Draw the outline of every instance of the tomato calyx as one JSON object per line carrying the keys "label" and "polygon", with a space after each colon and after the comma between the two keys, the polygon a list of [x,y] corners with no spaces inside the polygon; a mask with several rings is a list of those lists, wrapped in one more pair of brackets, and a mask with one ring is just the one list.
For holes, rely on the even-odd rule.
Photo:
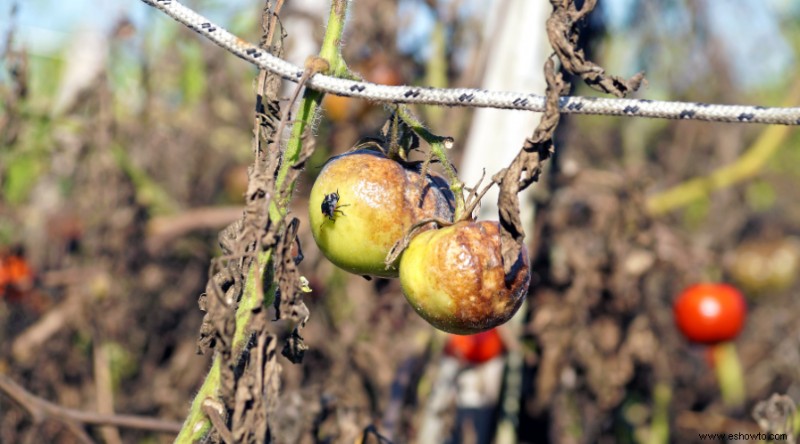
{"label": "tomato calyx", "polygon": [[418,222],[410,227],[403,237],[394,244],[389,251],[385,259],[386,268],[392,266],[408,247],[411,241],[422,229],[430,224],[435,224],[437,229],[453,225],[453,222],[436,218],[430,218]]}
{"label": "tomato calyx", "polygon": [[418,161],[408,161],[408,154],[412,151],[420,149],[420,140],[418,135],[403,121],[399,117],[397,113],[393,113],[387,120],[382,128],[379,136],[375,137],[373,136],[362,138],[350,151],[366,149],[379,152],[390,159],[400,163],[407,167],[415,167],[430,160],[422,162]]}
{"label": "tomato calyx", "polygon": [[394,244],[387,255],[385,261],[388,267],[396,261],[402,254],[416,235],[425,227],[432,223],[436,225],[436,229],[448,227],[461,222],[475,222],[476,220],[473,214],[478,205],[485,194],[494,182],[489,183],[479,192],[477,191],[485,176],[485,171],[476,186],[471,189],[467,201],[466,209],[462,215],[457,215],[454,221],[445,220],[434,218],[423,220],[415,224],[407,231],[405,235]]}

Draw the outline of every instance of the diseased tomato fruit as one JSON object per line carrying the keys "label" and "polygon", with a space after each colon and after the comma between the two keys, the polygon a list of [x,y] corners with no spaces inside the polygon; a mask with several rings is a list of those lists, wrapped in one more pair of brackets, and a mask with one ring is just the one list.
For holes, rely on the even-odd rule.
{"label": "diseased tomato fruit", "polygon": [[693,342],[707,344],[713,344],[734,339],[743,327],[746,316],[747,309],[744,297],[735,287],[726,284],[706,283],[691,286],[684,290],[674,302],[673,309],[676,325],[686,338]]}
{"label": "diseased tomato fruit", "polygon": [[323,167],[312,188],[309,200],[309,209],[311,230],[317,244],[325,256],[336,265],[345,270],[356,274],[386,277],[398,277],[397,263],[387,271],[384,261],[391,247],[405,235],[414,224],[423,220],[434,218],[450,221],[453,216],[453,197],[446,182],[440,177],[429,174],[423,180],[418,167],[404,166],[375,151],[367,150],[357,150],[333,158]]}
{"label": "diseased tomato fruit", "polygon": [[472,335],[449,335],[445,347],[445,353],[450,356],[456,357],[473,364],[478,364],[486,362],[502,354],[505,350],[502,339],[496,328]]}
{"label": "diseased tomato fruit", "polygon": [[530,270],[527,249],[523,248],[506,280],[501,253],[499,223],[492,221],[469,222],[463,221],[448,227],[424,232],[414,237],[400,260],[400,276],[403,292],[417,313],[435,327],[446,332],[460,334],[472,334],[487,330],[505,322],[518,310],[527,292],[530,279]]}
{"label": "diseased tomato fruit", "polygon": [[772,240],[760,240],[745,242],[736,248],[733,254],[729,270],[736,283],[746,290],[755,293],[785,290],[793,285],[800,270],[800,240],[794,237],[787,237],[782,239]]}

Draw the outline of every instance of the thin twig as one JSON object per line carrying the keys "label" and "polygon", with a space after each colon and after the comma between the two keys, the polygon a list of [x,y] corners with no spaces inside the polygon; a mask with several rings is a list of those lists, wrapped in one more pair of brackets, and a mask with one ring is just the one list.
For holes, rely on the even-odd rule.
{"label": "thin twig", "polygon": [[284,0],[277,0],[276,4],[271,14],[272,16],[267,29],[265,30],[266,32],[265,44],[271,46],[274,34],[277,27],[277,23],[279,19],[279,14],[282,7],[284,3]]}
{"label": "thin twig", "polygon": [[150,219],[147,226],[147,236],[146,243],[150,251],[157,251],[170,241],[194,231],[223,228],[241,217],[244,210],[243,206],[210,206],[190,209],[179,214],[163,216],[156,216]]}
{"label": "thin twig", "polygon": [[112,426],[168,433],[177,433],[181,427],[181,423],[134,415],[109,415],[63,407],[41,398],[29,392],[5,375],[0,375],[0,392],[4,393],[23,408],[32,418],[34,423],[40,423],[48,419],[56,420],[66,424],[78,422],[87,425]]}

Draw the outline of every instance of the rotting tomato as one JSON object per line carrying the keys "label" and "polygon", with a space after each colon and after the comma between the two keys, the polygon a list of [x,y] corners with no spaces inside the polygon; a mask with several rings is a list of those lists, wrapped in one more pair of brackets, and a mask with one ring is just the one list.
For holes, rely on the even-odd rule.
{"label": "rotting tomato", "polygon": [[388,270],[384,261],[389,251],[416,223],[433,218],[449,221],[453,219],[454,199],[445,180],[430,173],[423,179],[417,166],[404,165],[388,158],[380,152],[369,150],[356,150],[330,159],[322,169],[311,190],[309,201],[310,225],[315,241],[325,256],[334,264],[347,271],[357,274],[384,277],[398,277],[398,260]]}
{"label": "rotting tomato", "polygon": [[499,223],[492,221],[463,221],[441,229],[423,232],[414,237],[401,257],[400,268],[401,285],[405,296],[417,313],[436,328],[450,333],[461,334],[473,334],[490,329],[509,320],[522,304],[530,282],[530,269],[527,249],[523,247],[508,276],[505,274],[501,252]]}
{"label": "rotting tomato", "polygon": [[445,347],[445,354],[462,359],[467,362],[474,364],[480,364],[488,361],[500,355],[505,351],[505,347],[501,337],[496,327],[487,331],[478,333],[473,335],[449,335]]}
{"label": "rotting tomato", "polygon": [[761,293],[771,291],[782,291],[792,286],[796,280],[798,271],[800,267],[800,239],[793,237],[786,237],[775,240],[755,240],[742,243],[733,252],[729,267],[730,274],[737,284],[750,293]]}
{"label": "rotting tomato", "polygon": [[713,344],[732,340],[736,337],[743,327],[746,316],[747,309],[744,297],[735,287],[726,284],[712,283],[703,283],[693,285],[685,289],[674,302],[673,309],[676,325],[686,338],[693,342],[705,344]]}

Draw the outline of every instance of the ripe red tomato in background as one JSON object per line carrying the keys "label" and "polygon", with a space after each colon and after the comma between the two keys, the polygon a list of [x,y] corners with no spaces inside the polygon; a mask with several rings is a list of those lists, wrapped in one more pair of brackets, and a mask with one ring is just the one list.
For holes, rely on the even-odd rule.
{"label": "ripe red tomato in background", "polygon": [[10,255],[0,255],[0,297],[7,297],[10,299],[18,299],[33,286],[33,272],[27,261],[21,256],[12,254]]}
{"label": "ripe red tomato in background", "polygon": [[688,340],[699,343],[710,344],[733,340],[742,329],[746,316],[747,309],[744,297],[735,287],[726,284],[708,283],[703,283],[691,286],[684,290],[675,301],[673,307],[674,318],[677,326]]}
{"label": "ripe red tomato in background", "polygon": [[449,334],[447,342],[445,346],[445,353],[450,356],[461,358],[468,362],[476,364],[483,363],[503,353],[505,348],[501,338],[496,328],[487,331],[471,335],[457,335]]}

